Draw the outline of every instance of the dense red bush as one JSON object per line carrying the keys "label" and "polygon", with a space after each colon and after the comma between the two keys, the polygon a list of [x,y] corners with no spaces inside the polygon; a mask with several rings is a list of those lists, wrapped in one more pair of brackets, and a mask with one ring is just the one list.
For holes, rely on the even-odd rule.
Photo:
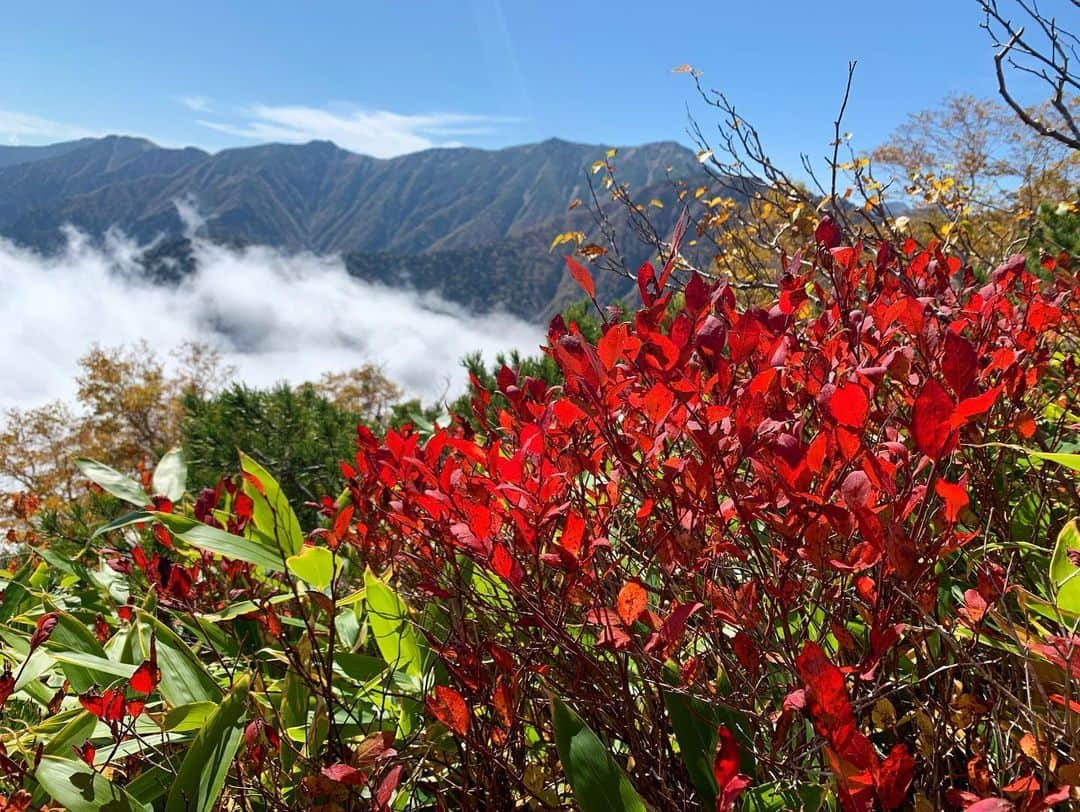
{"label": "dense red bush", "polygon": [[[509,808],[519,798],[554,804],[549,694],[560,696],[605,741],[639,793],[658,808],[729,807],[739,797],[751,809],[810,803],[817,787],[830,787],[846,810],[963,807],[996,797],[1033,811],[1068,797],[1077,718],[1065,703],[1046,700],[1080,675],[1074,657],[1039,655],[1043,633],[1068,636],[1067,625],[1044,618],[996,646],[1002,616],[1024,625],[1018,601],[1045,591],[1045,558],[1028,557],[1014,541],[1016,506],[1034,490],[1053,519],[1072,486],[1050,470],[1037,471],[1007,444],[1055,448],[1069,419],[1048,420],[1073,405],[1079,314],[1074,277],[1036,278],[1018,255],[983,279],[934,247],[844,246],[826,220],[809,255],[790,258],[767,307],[740,307],[732,287],[694,275],[678,293],[647,265],[638,276],[643,305],[631,322],[609,322],[595,346],[559,318],[551,323],[548,348],[566,380],[557,388],[501,370],[497,384],[508,406],[489,421],[492,392],[475,391],[475,429],[463,422],[425,437],[406,429],[379,440],[362,428],[355,462],[343,466],[351,493],[350,516],[332,534],[358,547],[373,567],[394,565],[399,590],[424,611],[422,626],[449,679],[427,707],[461,742],[442,778],[454,803]],[[589,290],[588,272],[574,264],[574,276]]]}

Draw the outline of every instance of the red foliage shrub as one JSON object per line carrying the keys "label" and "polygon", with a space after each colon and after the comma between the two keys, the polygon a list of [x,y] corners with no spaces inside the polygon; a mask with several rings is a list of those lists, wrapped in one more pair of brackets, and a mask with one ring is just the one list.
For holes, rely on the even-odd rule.
{"label": "red foliage shrub", "polygon": [[[982,281],[953,257],[909,243],[903,253],[845,245],[826,227],[809,262],[795,256],[777,281],[775,301],[763,307],[739,307],[732,288],[694,276],[681,292],[661,288],[651,267],[639,273],[643,304],[631,323],[609,323],[595,346],[558,318],[550,326],[548,349],[566,379],[556,388],[502,370],[497,381],[508,406],[489,422],[490,392],[475,391],[476,431],[462,422],[424,437],[407,429],[379,441],[363,428],[349,482],[353,524],[333,531],[359,547],[373,566],[393,564],[401,592],[426,611],[425,633],[450,678],[428,707],[465,745],[446,767],[460,803],[482,797],[493,808],[509,808],[521,796],[544,800],[550,788],[529,778],[552,752],[536,746],[549,729],[547,691],[561,696],[612,748],[639,792],[659,809],[733,802],[716,781],[749,774],[753,791],[786,792],[832,782],[846,810],[900,809],[918,792],[940,809],[947,791],[971,804],[1022,777],[1049,791],[1057,780],[1003,741],[991,714],[1025,701],[1006,666],[987,664],[969,630],[989,604],[1005,601],[1015,551],[986,552],[987,541],[1007,539],[1016,484],[1001,481],[1011,452],[987,443],[1030,442],[1032,418],[1076,381],[1073,357],[1079,330],[1075,278],[1040,281],[1015,256]],[[690,767],[678,720],[685,710],[701,715],[716,748],[704,777]],[[994,778],[981,788],[969,776],[969,761],[992,751]],[[1038,711],[1052,731],[1068,711],[1047,706]],[[588,291],[588,272],[571,266]]]}

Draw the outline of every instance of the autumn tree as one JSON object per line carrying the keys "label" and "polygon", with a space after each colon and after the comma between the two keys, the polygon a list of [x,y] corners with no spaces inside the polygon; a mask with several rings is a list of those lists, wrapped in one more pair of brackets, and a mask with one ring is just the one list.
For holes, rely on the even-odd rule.
{"label": "autumn tree", "polygon": [[1033,132],[1002,103],[965,94],[947,97],[939,107],[915,113],[870,155],[880,173],[891,174],[890,181],[907,196],[915,210],[908,219],[921,236],[944,240],[984,267],[1025,246],[1038,226],[1037,214],[1041,203],[1071,200],[1080,181],[1080,153]]}

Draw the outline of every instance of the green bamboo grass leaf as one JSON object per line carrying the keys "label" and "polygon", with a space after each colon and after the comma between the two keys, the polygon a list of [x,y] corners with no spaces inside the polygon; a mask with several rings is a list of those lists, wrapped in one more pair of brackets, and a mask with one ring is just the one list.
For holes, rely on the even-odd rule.
{"label": "green bamboo grass leaf", "polygon": [[186,490],[187,468],[181,448],[173,448],[160,459],[153,473],[152,484],[156,494],[164,496],[174,502],[182,498]]}
{"label": "green bamboo grass leaf", "polygon": [[151,511],[141,510],[125,514],[97,528],[90,538],[95,539],[104,534],[109,532],[136,524],[148,522],[154,518],[154,514]]}
{"label": "green bamboo grass leaf", "polygon": [[[253,500],[253,520],[256,528],[275,541],[287,555],[296,555],[303,547],[304,536],[299,520],[276,480],[254,460],[244,453],[240,452],[241,468],[246,475],[242,490]],[[259,488],[247,478],[252,478],[258,482]]]}
{"label": "green bamboo grass leaf", "polygon": [[137,666],[114,661],[106,657],[100,657],[90,653],[71,651],[51,651],[50,653],[53,659],[62,664],[81,666],[94,673],[109,675],[113,678],[129,679],[135,671]]}
{"label": "green bamboo grass leaf", "polygon": [[61,668],[74,693],[82,693],[95,684],[106,684],[115,680],[117,675],[109,665],[114,665],[108,658],[104,649],[93,633],[80,620],[65,612],[58,612],[57,623],[44,646],[55,660],[65,656],[70,660],[60,662]]}
{"label": "green bamboo grass leaf", "polygon": [[218,708],[217,704],[207,701],[202,701],[184,705],[174,708],[166,714],[163,725],[164,729],[173,732],[182,732],[202,729],[209,718]]}
{"label": "green bamboo grass leaf", "polygon": [[1072,519],[1059,533],[1050,564],[1050,577],[1057,590],[1056,601],[1058,607],[1069,612],[1080,612],[1080,569],[1069,557],[1070,550],[1080,555],[1080,527],[1077,519]]}
{"label": "green bamboo grass leaf", "polygon": [[573,710],[557,697],[552,696],[553,720],[557,750],[565,773],[582,812],[646,812],[646,806],[623,772],[596,735]]}
{"label": "green bamboo grass leaf", "polygon": [[3,596],[0,600],[0,622],[5,622],[21,611],[22,607],[32,596],[28,588],[30,579],[34,573],[35,563],[32,556],[27,556],[26,562],[18,569],[4,588]]}
{"label": "green bamboo grass leaf", "polygon": [[229,695],[209,718],[189,747],[170,790],[165,807],[166,812],[211,812],[215,807],[234,757],[242,742],[249,683],[245,675],[237,682]]}
{"label": "green bamboo grass leaf", "polygon": [[368,610],[367,617],[378,647],[384,659],[393,669],[403,671],[417,678],[423,677],[423,654],[418,635],[411,624],[407,606],[393,590],[368,570],[365,574],[365,599]]}
{"label": "green bamboo grass leaf", "polygon": [[97,812],[102,809],[111,812],[151,812],[151,808],[138,801],[94,771],[82,761],[45,754],[35,770],[35,779],[51,795],[52,803],[63,807],[72,812]]}
{"label": "green bamboo grass leaf", "polygon": [[61,730],[49,740],[43,751],[45,755],[70,756],[72,747],[80,745],[93,735],[98,723],[98,719],[88,712],[80,710]]}
{"label": "green bamboo grass leaf", "polygon": [[1074,453],[1056,453],[1027,451],[1028,455],[1039,459],[1056,463],[1077,472],[1080,472],[1080,454]]}
{"label": "green bamboo grass leaf", "polygon": [[[301,728],[303,732],[298,741],[306,740],[308,716],[309,690],[305,682],[291,667],[286,673],[282,686],[281,713],[281,724],[286,731],[292,728]],[[286,770],[290,770],[297,759],[297,752],[287,740],[287,736],[282,738],[279,750],[282,764]]]}
{"label": "green bamboo grass leaf", "polygon": [[145,769],[132,781],[123,788],[129,796],[145,804],[149,805],[167,792],[172,783],[173,775],[171,771],[158,766],[150,766]]}
{"label": "green bamboo grass leaf", "polygon": [[178,515],[159,512],[150,514],[163,524],[178,538],[193,546],[219,554],[229,558],[254,564],[270,571],[279,572],[283,570],[283,562],[278,552],[255,540],[234,535],[221,529],[202,524]]}
{"label": "green bamboo grass leaf", "polygon": [[137,482],[104,464],[87,458],[78,457],[74,460],[76,465],[87,478],[115,497],[141,508],[150,503],[151,499]]}

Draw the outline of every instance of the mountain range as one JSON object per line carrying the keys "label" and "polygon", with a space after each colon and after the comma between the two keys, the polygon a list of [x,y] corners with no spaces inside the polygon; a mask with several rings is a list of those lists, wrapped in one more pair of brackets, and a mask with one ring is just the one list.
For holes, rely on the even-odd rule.
{"label": "mountain range", "polygon": [[[588,172],[592,163],[605,157],[608,146],[579,144],[556,139],[503,149],[437,148],[383,160],[353,153],[324,140],[302,144],[269,144],[210,153],[194,148],[168,149],[141,138],[110,136],[38,147],[0,147],[0,236],[45,252],[62,246],[64,225],[72,225],[94,238],[114,227],[152,248],[146,255],[150,271],[165,277],[191,269],[193,212],[197,212],[199,237],[236,245],[259,244],[287,250],[343,255],[350,273],[375,282],[432,291],[474,310],[502,309],[530,319],[546,318],[580,293],[568,281],[559,253],[549,251],[553,236],[568,230],[591,231],[594,214],[586,204],[570,211],[573,199],[589,201]],[[617,175],[643,199],[657,198],[666,205],[649,211],[661,231],[673,227],[677,209],[672,180],[701,178],[701,168],[691,150],[671,141],[617,149]],[[612,210],[629,262],[643,262],[651,251],[629,235],[630,224]],[[598,278],[601,294],[610,298],[626,291],[625,278]]]}

